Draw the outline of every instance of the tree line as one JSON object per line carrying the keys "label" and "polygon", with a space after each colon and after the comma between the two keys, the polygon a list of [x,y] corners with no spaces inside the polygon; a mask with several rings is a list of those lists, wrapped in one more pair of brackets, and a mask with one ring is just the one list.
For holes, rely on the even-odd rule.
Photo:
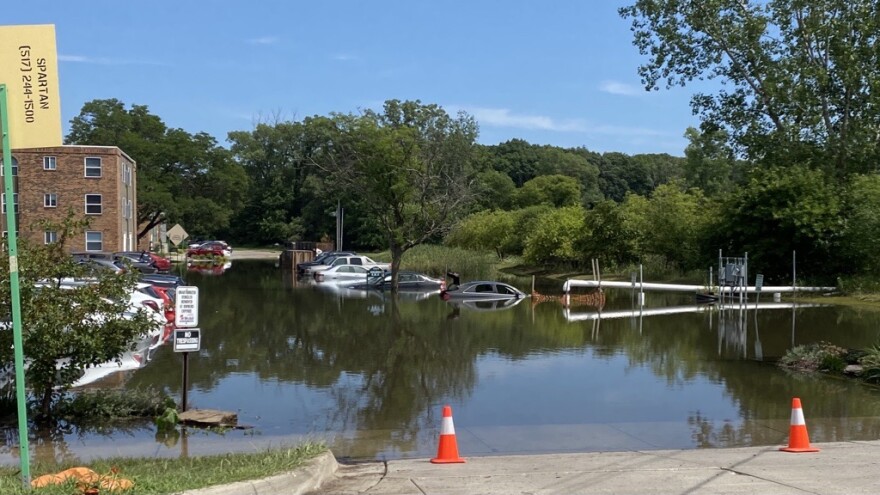
{"label": "tree line", "polygon": [[873,243],[880,231],[880,183],[878,177],[880,122],[877,109],[878,54],[874,41],[880,33],[878,6],[874,1],[716,0],[707,1],[637,0],[619,11],[632,25],[633,43],[648,59],[638,70],[648,91],[707,79],[723,82],[714,93],[696,93],[690,104],[702,123],[685,131],[688,143],[683,155],[606,153],[534,144],[516,138],[496,145],[477,144],[478,123],[465,113],[450,115],[438,105],[389,99],[382,109],[259,123],[250,130],[229,132],[227,149],[210,136],[169,128],[144,106],[127,107],[118,100],[90,101],[72,122],[68,143],[118,145],[139,162],[139,218],[145,228],[161,221],[183,223],[189,232],[249,244],[277,244],[300,240],[330,240],[337,202],[346,209],[346,247],[369,250],[390,249],[396,267],[406,250],[420,243],[446,243],[524,257],[527,262],[581,266],[592,257],[619,265],[648,260],[679,271],[710,267],[719,249],[739,255],[745,253],[772,282],[788,275],[793,250],[805,274],[822,281],[841,275],[872,274],[880,265]]}
{"label": "tree line", "polygon": [[424,241],[492,251],[500,257],[521,256],[529,263],[586,267],[592,257],[617,266],[650,261],[682,272],[712,266],[718,249],[737,254],[746,252],[767,276],[781,279],[790,272],[791,253],[796,250],[804,273],[819,278],[869,272],[880,264],[872,245],[880,226],[880,180],[872,173],[839,174],[803,163],[770,163],[738,157],[724,131],[685,130],[689,143],[682,157],[660,154],[597,153],[587,149],[532,144],[517,138],[495,145],[477,145],[477,123],[468,115],[449,116],[440,106],[390,99],[382,110],[309,117],[299,121],[260,122],[251,130],[229,132],[227,149],[210,136],[169,128],[143,105],[126,106],[118,100],[97,100],[87,103],[72,123],[68,143],[119,145],[138,162],[139,219],[144,230],[160,222],[181,223],[196,237],[217,237],[249,245],[283,244],[300,240],[332,240],[337,201],[346,209],[346,248],[396,251],[398,261],[406,250]]}

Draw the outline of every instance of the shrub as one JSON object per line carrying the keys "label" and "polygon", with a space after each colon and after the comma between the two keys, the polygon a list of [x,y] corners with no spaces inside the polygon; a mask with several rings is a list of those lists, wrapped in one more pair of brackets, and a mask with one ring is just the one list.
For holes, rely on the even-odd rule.
{"label": "shrub", "polygon": [[785,355],[779,361],[780,366],[801,371],[842,371],[846,364],[845,357],[848,351],[845,349],[826,342],[815,343],[797,346],[787,351]]}

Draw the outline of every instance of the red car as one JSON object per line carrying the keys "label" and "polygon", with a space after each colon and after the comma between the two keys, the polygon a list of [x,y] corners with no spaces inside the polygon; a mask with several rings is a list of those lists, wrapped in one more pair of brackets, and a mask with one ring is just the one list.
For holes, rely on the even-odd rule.
{"label": "red car", "polygon": [[232,249],[225,242],[219,241],[209,241],[189,248],[186,253],[186,257],[201,256],[205,256],[222,257],[226,258],[231,257]]}
{"label": "red car", "polygon": [[147,253],[151,259],[152,263],[156,268],[159,272],[165,272],[170,270],[172,265],[170,259],[161,256],[155,253],[149,252]]}

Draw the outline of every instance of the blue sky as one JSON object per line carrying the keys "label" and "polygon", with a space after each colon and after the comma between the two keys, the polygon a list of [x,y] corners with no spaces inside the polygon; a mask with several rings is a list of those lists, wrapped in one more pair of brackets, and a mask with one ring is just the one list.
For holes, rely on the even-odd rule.
{"label": "blue sky", "polygon": [[492,1],[240,1],[29,1],[4,4],[2,24],[56,24],[64,130],[87,100],[109,98],[147,106],[170,126],[193,132],[205,131],[225,143],[227,131],[251,129],[259,119],[293,118],[379,107],[385,99],[416,99],[473,115],[480,124],[480,142],[490,145],[518,137],[533,143],[631,153],[662,152],[681,156],[687,141],[682,137],[686,127],[698,124],[688,104],[692,89],[682,88],[648,93],[641,87],[636,67],[645,60],[633,45],[628,22],[616,14],[624,0]]}

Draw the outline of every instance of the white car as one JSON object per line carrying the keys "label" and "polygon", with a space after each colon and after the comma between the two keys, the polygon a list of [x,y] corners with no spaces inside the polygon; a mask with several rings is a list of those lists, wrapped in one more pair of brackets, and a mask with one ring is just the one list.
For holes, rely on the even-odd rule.
{"label": "white car", "polygon": [[314,274],[316,281],[338,281],[353,280],[365,282],[369,268],[359,265],[339,265],[332,266],[325,270],[320,271]]}
{"label": "white car", "polygon": [[326,260],[330,263],[306,267],[305,275],[314,275],[320,272],[328,270],[331,268],[343,265],[350,265],[361,266],[367,268],[378,267],[384,270],[390,270],[390,264],[376,262],[365,256],[341,256]]}

